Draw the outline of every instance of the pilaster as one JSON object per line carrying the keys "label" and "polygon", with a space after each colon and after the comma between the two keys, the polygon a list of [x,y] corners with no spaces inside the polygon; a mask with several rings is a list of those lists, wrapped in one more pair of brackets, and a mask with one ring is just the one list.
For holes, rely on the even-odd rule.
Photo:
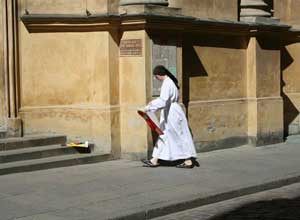
{"label": "pilaster", "polygon": [[6,111],[5,119],[6,123],[7,136],[20,136],[22,133],[21,119],[20,119],[18,114],[19,104],[19,94],[18,55],[18,16],[17,1],[11,0],[2,1],[2,5],[4,12],[3,20],[4,32],[3,40],[4,48],[4,53],[3,72],[5,80],[5,101],[4,103]]}
{"label": "pilaster", "polygon": [[6,112],[5,97],[6,92],[5,89],[5,83],[4,64],[4,37],[5,29],[4,16],[5,14],[4,1],[1,1],[0,4],[0,132],[5,130],[5,124]]}
{"label": "pilaster", "polygon": [[254,37],[250,39],[247,51],[247,88],[248,110],[248,131],[249,143],[255,146],[259,146],[269,144],[278,143],[283,141],[283,103],[282,98],[280,95],[280,49],[276,46],[276,42],[272,42],[272,40],[264,39],[258,39]]}
{"label": "pilaster", "polygon": [[112,155],[116,158],[121,158],[121,140],[120,127],[121,123],[120,118],[120,89],[119,60],[119,54],[120,34],[117,29],[111,29],[110,32],[108,44],[109,50],[108,49],[109,56],[108,63],[110,82],[110,87],[109,85],[111,112],[110,111],[111,135],[111,151]]}

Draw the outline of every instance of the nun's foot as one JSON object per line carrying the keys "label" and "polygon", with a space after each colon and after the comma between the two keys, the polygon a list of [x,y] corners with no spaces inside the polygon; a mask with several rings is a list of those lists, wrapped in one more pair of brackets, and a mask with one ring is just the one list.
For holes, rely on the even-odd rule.
{"label": "nun's foot", "polygon": [[141,162],[144,163],[143,167],[147,167],[154,168],[159,166],[159,164],[157,162],[155,163],[150,160],[144,159],[142,159]]}
{"label": "nun's foot", "polygon": [[185,165],[190,166],[193,164],[192,160],[188,159],[189,160],[185,160],[184,163]]}
{"label": "nun's foot", "polygon": [[194,168],[194,166],[200,167],[198,166],[200,166],[198,162],[196,160],[192,160],[188,159],[190,160],[185,160],[184,163],[177,165],[176,168],[183,168],[190,169]]}
{"label": "nun's foot", "polygon": [[191,169],[195,166],[193,164],[189,165],[188,165],[184,163],[177,165],[176,168],[182,168]]}

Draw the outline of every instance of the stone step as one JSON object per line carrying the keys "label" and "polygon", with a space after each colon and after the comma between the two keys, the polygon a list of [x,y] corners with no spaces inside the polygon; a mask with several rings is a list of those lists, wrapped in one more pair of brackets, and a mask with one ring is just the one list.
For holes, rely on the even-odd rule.
{"label": "stone step", "polygon": [[300,144],[300,135],[291,135],[286,138],[286,142],[289,143]]}
{"label": "stone step", "polygon": [[268,11],[260,9],[248,8],[244,8],[246,9],[242,9],[240,15],[242,17],[255,17],[259,16],[266,17],[271,17],[271,13]]}
{"label": "stone step", "polygon": [[13,173],[27,172],[54,168],[70,166],[83,164],[94,163],[111,160],[113,160],[113,157],[109,154],[92,153],[90,154],[79,154],[59,156],[39,159],[20,161],[0,164],[0,175],[12,174]]}
{"label": "stone step", "polygon": [[71,147],[64,146],[58,145],[52,145],[48,146],[38,147],[25,148],[14,150],[4,151],[0,151],[0,163],[6,163],[24,160],[28,160],[39,159],[48,157],[52,157],[56,156],[74,154],[79,153],[77,150]]}
{"label": "stone step", "polygon": [[27,136],[15,138],[6,138],[0,139],[0,151],[13,150],[31,147],[45,146],[48,145],[62,145],[66,144],[66,136],[60,135],[47,135],[43,136]]}
{"label": "stone step", "polygon": [[262,0],[241,0],[241,4],[240,2],[241,7],[251,7],[256,6],[261,7],[263,6],[264,7],[269,5],[267,4]]}

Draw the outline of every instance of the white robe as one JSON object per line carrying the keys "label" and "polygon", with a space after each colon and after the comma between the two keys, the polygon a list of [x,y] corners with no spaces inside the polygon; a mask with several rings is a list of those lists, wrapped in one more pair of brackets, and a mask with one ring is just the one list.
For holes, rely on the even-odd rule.
{"label": "white robe", "polygon": [[156,111],[161,110],[160,117],[160,127],[164,134],[159,136],[158,140],[154,148],[152,156],[159,159],[163,160],[172,161],[181,159],[196,158],[197,156],[195,148],[186,117],[181,107],[178,103],[178,90],[176,86],[172,80],[168,76],[164,80],[161,88],[160,97],[153,100],[146,106],[146,110],[152,112]]}

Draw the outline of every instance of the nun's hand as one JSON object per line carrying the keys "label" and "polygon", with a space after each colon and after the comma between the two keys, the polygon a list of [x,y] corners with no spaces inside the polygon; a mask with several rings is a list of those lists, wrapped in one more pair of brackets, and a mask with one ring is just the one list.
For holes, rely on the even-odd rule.
{"label": "nun's hand", "polygon": [[146,106],[139,108],[138,111],[147,112],[148,110],[147,106]]}

